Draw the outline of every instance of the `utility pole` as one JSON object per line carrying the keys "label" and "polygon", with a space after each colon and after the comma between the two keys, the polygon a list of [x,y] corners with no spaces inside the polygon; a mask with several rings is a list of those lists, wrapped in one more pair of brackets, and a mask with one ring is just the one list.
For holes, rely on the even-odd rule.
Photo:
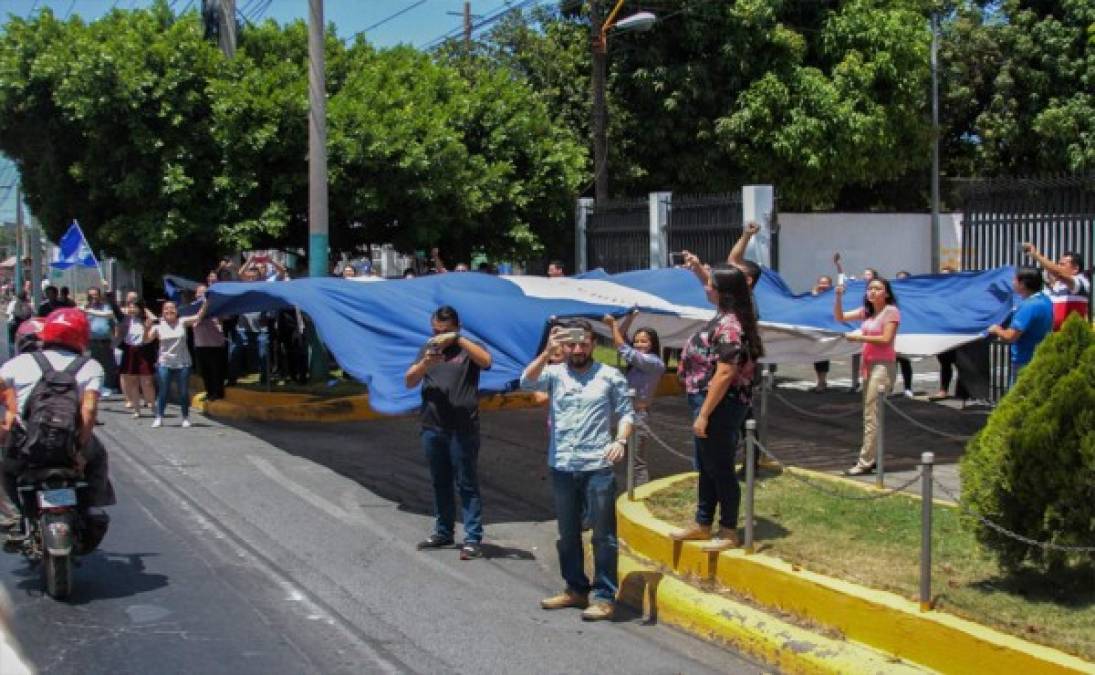
{"label": "utility pole", "polygon": [[15,240],[16,262],[14,276],[16,293],[22,292],[24,283],[23,262],[25,246],[24,241],[21,185],[15,185],[15,207],[16,211]]}
{"label": "utility pole", "polygon": [[462,16],[463,22],[463,39],[465,56],[471,53],[471,42],[473,26],[472,20],[480,16],[471,14],[471,5],[470,1],[464,1],[463,12],[445,12],[449,15],[454,16]]}
{"label": "utility pole", "polygon": [[940,260],[939,245],[940,247],[939,214],[940,190],[939,180],[940,166],[940,138],[939,115],[938,74],[938,13],[933,11],[931,15],[931,36],[930,59],[932,98],[931,104],[932,118],[931,132],[932,136],[931,202],[931,231],[930,235],[931,255],[931,273],[939,272]]}
{"label": "utility pole", "polygon": [[605,100],[607,55],[606,45],[602,37],[602,28],[604,20],[603,6],[600,0],[591,0],[591,15],[592,75],[591,81],[592,97],[592,114],[591,127],[593,139],[593,158],[595,207],[607,201],[609,192],[606,128],[606,109]]}
{"label": "utility pole", "polygon": [[218,43],[223,53],[229,58],[233,58],[235,54],[237,42],[236,29],[236,4],[235,0],[219,0],[218,27]]}
{"label": "utility pole", "polygon": [[[326,137],[325,34],[323,0],[309,0],[309,216],[309,276],[317,279],[328,276],[329,246],[328,221],[328,183]],[[310,371],[313,380],[324,381],[328,375],[326,353],[317,336],[312,339],[312,357],[310,361]]]}
{"label": "utility pole", "polygon": [[37,218],[32,215],[29,240],[31,259],[31,275],[30,273],[31,286],[30,301],[33,307],[37,307],[41,300],[42,279],[41,276],[42,267],[41,232],[41,225]]}

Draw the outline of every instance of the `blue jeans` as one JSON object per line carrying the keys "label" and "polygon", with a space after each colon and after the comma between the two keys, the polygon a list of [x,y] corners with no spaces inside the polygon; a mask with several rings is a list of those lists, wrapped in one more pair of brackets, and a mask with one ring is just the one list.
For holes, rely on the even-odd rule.
{"label": "blue jeans", "polygon": [[268,378],[269,334],[267,330],[253,331],[237,328],[230,337],[229,352],[229,381],[234,382],[241,376],[251,372],[260,372],[260,383],[266,384]]}
{"label": "blue jeans", "polygon": [[[596,601],[613,603],[617,592],[617,565],[618,545],[616,533],[616,514],[615,510],[616,482],[612,468],[590,471],[569,472],[552,469],[553,493],[560,537],[557,543],[561,574],[570,590],[584,595],[591,593]],[[592,543],[594,555],[594,577],[592,585],[585,572],[583,547],[581,538],[583,506],[592,525]]]}
{"label": "blue jeans", "polygon": [[421,432],[422,443],[429,465],[434,493],[435,513],[435,533],[441,537],[452,538],[454,534],[455,504],[454,481],[459,492],[463,509],[462,513],[466,543],[480,543],[483,537],[481,500],[477,474],[477,464],[480,442],[479,431],[462,432],[424,428]]}
{"label": "blue jeans", "polygon": [[[695,520],[698,524],[711,526],[714,522],[716,507],[719,511],[719,521],[721,528],[736,532],[741,493],[734,466],[739,431],[749,408],[728,394],[719,402],[709,417],[706,438],[694,437],[695,460],[699,471],[697,490],[698,495]],[[689,401],[694,417],[698,414],[706,394],[689,394]]]}
{"label": "blue jeans", "polygon": [[157,394],[156,409],[156,417],[164,417],[171,381],[176,382],[181,401],[181,413],[183,418],[187,418],[189,411],[189,394],[188,390],[190,367],[172,368],[158,364],[156,371]]}

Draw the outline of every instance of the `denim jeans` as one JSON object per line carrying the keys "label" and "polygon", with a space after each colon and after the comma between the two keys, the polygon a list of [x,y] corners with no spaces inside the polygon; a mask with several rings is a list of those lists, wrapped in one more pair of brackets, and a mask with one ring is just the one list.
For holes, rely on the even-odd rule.
{"label": "denim jeans", "polygon": [[189,394],[188,387],[189,383],[190,367],[170,368],[159,364],[156,369],[157,396],[156,405],[156,416],[163,418],[165,411],[171,383],[175,381],[181,401],[181,414],[184,419],[188,417],[189,409]]}
{"label": "denim jeans", "polygon": [[[698,472],[698,495],[695,521],[702,525],[710,525],[714,523],[716,506],[718,507],[720,527],[736,532],[741,491],[734,469],[734,465],[739,431],[749,407],[730,396],[725,396],[708,417],[707,438],[694,437],[695,458]],[[689,394],[689,401],[694,419],[702,406],[706,394]]]}
{"label": "denim jeans", "polygon": [[268,330],[252,331],[237,327],[230,338],[229,353],[229,382],[235,382],[240,376],[257,371],[260,375],[260,383],[266,384],[268,378],[269,352],[269,334]]}
{"label": "denim jeans", "polygon": [[481,500],[477,474],[477,465],[480,442],[479,431],[463,432],[424,428],[421,432],[422,443],[429,465],[433,487],[436,519],[435,524],[435,534],[447,538],[452,538],[454,534],[455,507],[454,482],[461,498],[465,543],[480,543],[483,537]]}
{"label": "denim jeans", "polygon": [[[557,545],[561,574],[569,589],[583,595],[591,593],[596,601],[614,603],[617,590],[617,561],[618,549],[615,506],[616,484],[613,469],[607,468],[592,471],[576,472],[552,470],[553,491],[559,534]],[[592,524],[592,542],[594,557],[594,577],[592,585],[585,572],[584,555],[581,537],[583,506],[587,507],[589,518]]]}

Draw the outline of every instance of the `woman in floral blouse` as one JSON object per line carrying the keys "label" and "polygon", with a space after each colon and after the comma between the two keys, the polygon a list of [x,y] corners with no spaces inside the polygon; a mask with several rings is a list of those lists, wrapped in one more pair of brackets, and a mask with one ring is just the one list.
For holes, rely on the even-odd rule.
{"label": "woman in floral blouse", "polygon": [[[670,534],[674,540],[710,540],[702,547],[709,552],[738,546],[737,525],[740,498],[740,488],[733,468],[738,433],[750,405],[756,362],[764,353],[748,280],[738,268],[713,269],[707,289],[709,297],[716,298],[717,310],[715,317],[690,338],[681,355],[678,374],[683,383],[694,418],[693,430],[698,473],[698,500],[694,524]],[[720,531],[712,538],[716,507],[718,507]],[[689,264],[701,264],[692,255]]]}

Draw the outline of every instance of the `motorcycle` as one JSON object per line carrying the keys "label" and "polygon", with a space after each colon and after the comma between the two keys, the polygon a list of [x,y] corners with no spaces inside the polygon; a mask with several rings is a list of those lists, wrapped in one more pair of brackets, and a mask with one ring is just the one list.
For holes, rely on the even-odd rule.
{"label": "motorcycle", "polygon": [[19,529],[10,535],[5,545],[6,551],[22,553],[33,564],[42,564],[46,593],[55,599],[63,600],[69,597],[74,587],[73,569],[76,556],[86,555],[94,550],[105,535],[108,520],[104,514],[91,513],[86,506],[87,501],[86,492],[88,485],[77,470],[68,468],[26,468],[16,479],[16,490],[22,514]]}

